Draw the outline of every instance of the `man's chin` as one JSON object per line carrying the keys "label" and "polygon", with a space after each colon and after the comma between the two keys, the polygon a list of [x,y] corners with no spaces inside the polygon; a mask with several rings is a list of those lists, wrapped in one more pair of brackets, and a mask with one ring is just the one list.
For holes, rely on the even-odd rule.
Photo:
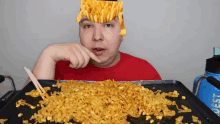
{"label": "man's chin", "polygon": [[108,66],[108,59],[100,59],[101,61],[101,63],[97,62],[94,60],[91,61],[93,64],[99,67],[104,68]]}
{"label": "man's chin", "polygon": [[108,59],[106,58],[98,57],[101,61],[101,63],[97,62],[94,60],[92,60],[93,63],[102,64],[104,64],[108,62]]}

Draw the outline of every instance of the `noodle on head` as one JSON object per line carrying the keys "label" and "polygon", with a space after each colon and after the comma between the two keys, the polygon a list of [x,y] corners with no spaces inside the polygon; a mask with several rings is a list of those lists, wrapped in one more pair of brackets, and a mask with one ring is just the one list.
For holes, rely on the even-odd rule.
{"label": "noodle on head", "polygon": [[80,21],[83,16],[83,15],[89,19],[90,20],[96,23],[106,23],[111,21],[115,18],[118,17],[120,22],[121,30],[120,34],[123,36],[127,35],[126,34],[126,32],[124,24],[122,17],[123,9],[123,2],[121,1],[111,1],[93,0],[81,0],[81,10],[77,18],[76,22],[80,22]]}

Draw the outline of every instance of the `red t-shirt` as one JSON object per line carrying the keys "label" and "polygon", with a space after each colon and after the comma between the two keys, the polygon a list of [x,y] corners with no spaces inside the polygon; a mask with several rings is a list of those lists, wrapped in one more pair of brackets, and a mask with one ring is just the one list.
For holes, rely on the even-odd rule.
{"label": "red t-shirt", "polygon": [[93,64],[88,64],[85,68],[75,69],[69,67],[70,63],[69,61],[61,61],[57,62],[55,72],[55,80],[75,80],[96,81],[102,81],[110,79],[110,80],[121,81],[126,81],[147,80],[162,80],[160,76],[156,70],[150,63],[145,60],[135,57],[125,53],[120,52],[121,57],[119,62],[115,65],[111,67],[107,68],[101,68],[97,67]]}

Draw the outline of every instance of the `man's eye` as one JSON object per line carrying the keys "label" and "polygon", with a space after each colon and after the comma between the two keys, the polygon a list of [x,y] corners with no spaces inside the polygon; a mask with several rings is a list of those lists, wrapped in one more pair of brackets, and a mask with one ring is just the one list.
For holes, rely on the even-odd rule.
{"label": "man's eye", "polygon": [[85,25],[84,28],[90,28],[92,26],[90,25]]}
{"label": "man's eye", "polygon": [[105,26],[109,27],[113,27],[113,25],[111,24],[106,24]]}

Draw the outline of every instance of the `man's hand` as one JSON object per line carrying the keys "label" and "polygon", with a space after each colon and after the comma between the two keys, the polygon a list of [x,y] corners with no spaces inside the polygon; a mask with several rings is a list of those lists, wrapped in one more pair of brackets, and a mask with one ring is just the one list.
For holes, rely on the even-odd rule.
{"label": "man's hand", "polygon": [[90,51],[86,48],[80,44],[76,43],[68,43],[66,44],[55,44],[50,47],[53,47],[48,49],[54,49],[50,51],[56,51],[54,52],[50,52],[50,55],[52,59],[56,62],[60,60],[64,60],[72,62],[71,63],[71,67],[76,69],[81,68],[82,68],[86,67],[89,62],[90,59],[92,59],[100,63],[102,61]]}
{"label": "man's hand", "polygon": [[[101,60],[90,51],[86,48],[80,44],[76,43],[68,43],[64,44],[54,44],[49,46],[45,49],[44,50],[36,64],[33,70],[33,72],[34,76],[38,79],[54,79],[55,72],[55,68],[56,62],[60,61],[61,60],[69,61],[71,62],[70,67],[75,69],[82,68],[86,67],[90,60],[91,59],[92,59],[100,63],[101,63]],[[31,81],[29,77],[25,84],[26,85]]]}

